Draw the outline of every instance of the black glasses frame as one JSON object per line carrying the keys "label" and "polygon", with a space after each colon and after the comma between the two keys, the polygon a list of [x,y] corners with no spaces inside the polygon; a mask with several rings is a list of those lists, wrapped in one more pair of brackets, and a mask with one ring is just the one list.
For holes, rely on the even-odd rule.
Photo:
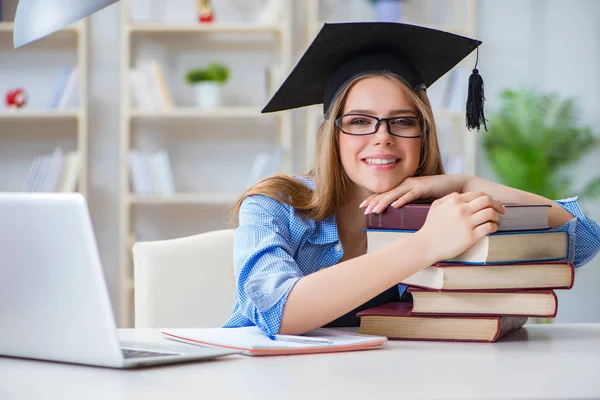
{"label": "black glasses frame", "polygon": [[[341,116],[335,120],[335,126],[342,132],[349,135],[356,136],[366,136],[375,134],[378,130],[381,122],[385,122],[387,127],[387,132],[391,135],[396,137],[409,138],[420,138],[423,136],[421,132],[419,135],[401,135],[395,134],[391,132],[390,121],[400,119],[414,119],[418,121],[420,126],[422,125],[422,121],[420,117],[414,116],[405,116],[386,118],[382,118],[366,114],[350,113],[352,114],[345,114]],[[348,116],[357,116],[368,117],[377,120],[377,122],[374,131],[370,133],[363,133],[361,134],[351,133],[343,130],[341,126],[341,119]]]}

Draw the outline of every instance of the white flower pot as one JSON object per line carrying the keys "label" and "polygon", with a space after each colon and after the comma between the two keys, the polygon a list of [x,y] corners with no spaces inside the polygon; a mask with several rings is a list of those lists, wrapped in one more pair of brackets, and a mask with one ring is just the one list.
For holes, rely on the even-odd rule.
{"label": "white flower pot", "polygon": [[208,82],[201,82],[194,85],[196,98],[196,104],[197,108],[202,109],[210,109],[215,108],[220,106],[222,101],[222,85],[219,83],[206,81]]}

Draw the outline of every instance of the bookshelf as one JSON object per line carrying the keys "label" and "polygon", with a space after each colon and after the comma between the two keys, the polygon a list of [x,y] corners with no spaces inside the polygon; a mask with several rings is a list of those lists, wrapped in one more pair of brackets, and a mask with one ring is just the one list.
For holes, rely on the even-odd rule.
{"label": "bookshelf", "polygon": [[[13,49],[12,42],[14,25],[13,21],[17,5],[17,0],[6,0],[1,2],[0,41],[0,75],[7,79],[0,80],[0,92],[2,96],[0,109],[0,191],[22,191],[36,157],[49,154],[59,145],[66,152],[76,152],[78,161],[67,168],[67,162],[64,158],[61,167],[53,166],[61,169],[61,174],[69,174],[67,170],[73,166],[70,183],[76,184],[76,190],[87,196],[88,190],[88,30],[87,20],[80,21],[21,49]],[[50,106],[48,99],[57,91],[57,78],[61,68],[77,68],[76,83],[76,92],[71,92],[77,97],[77,102],[67,102],[65,106],[58,107]],[[28,101],[23,108],[16,110],[8,109],[4,102],[6,91],[17,87],[26,89]],[[58,185],[54,190],[60,190]]]}
{"label": "bookshelf", "polygon": [[[436,98],[442,98],[449,79],[450,72],[432,85],[428,92],[436,121],[442,153],[459,160],[459,171],[448,171],[476,174],[477,131],[470,132],[466,129],[464,106],[466,99],[467,82],[464,78],[466,70],[469,74],[475,63],[475,52],[454,68],[463,71],[464,101],[453,107],[446,106],[442,100],[435,102]],[[459,35],[475,37],[475,0],[421,0],[419,1],[403,1],[401,7],[402,16],[398,21],[451,32]],[[305,49],[325,22],[368,21],[375,21],[375,13],[366,0],[361,8],[345,14],[329,2],[321,0],[306,0],[306,24]],[[305,110],[304,164],[306,168],[310,168],[314,161],[314,140],[319,126],[322,121],[322,106],[312,106]]]}
{"label": "bookshelf", "polygon": [[[191,60],[198,50],[206,60],[226,48],[226,58],[223,62],[232,64],[231,72],[233,79],[240,64],[244,67],[246,57],[250,69],[254,60],[252,50],[267,52],[272,56],[273,74],[264,77],[266,88],[265,99],[274,91],[282,79],[278,71],[286,72],[291,68],[292,40],[292,0],[282,0],[281,15],[277,21],[262,24],[253,21],[227,20],[219,9],[215,21],[207,24],[190,21],[135,20],[132,16],[132,0],[121,0],[121,37],[120,72],[121,86],[120,161],[119,264],[119,327],[129,327],[133,325],[134,291],[131,246],[139,240],[140,226],[147,226],[150,219],[159,218],[167,210],[223,216],[243,190],[243,185],[221,184],[217,176],[221,167],[215,166],[204,173],[196,173],[193,164],[204,160],[193,160],[194,146],[219,149],[234,148],[236,140],[271,140],[274,145],[284,150],[280,171],[290,173],[293,166],[291,114],[265,115],[259,113],[265,100],[249,101],[250,95],[230,95],[218,108],[200,109],[194,105],[182,81],[184,70],[197,65]],[[139,149],[153,140],[157,142],[156,146],[166,148],[173,170],[176,191],[170,195],[152,194],[143,195],[134,189],[129,160],[130,151]],[[135,87],[130,80],[130,71],[143,57],[156,59],[165,70],[165,83],[171,95],[173,106],[156,109],[142,109],[133,100]],[[249,145],[245,148],[225,151],[227,155],[218,160],[227,171],[222,176],[239,176],[247,174],[249,169],[242,159],[256,149]],[[185,169],[185,176],[197,175],[198,184],[183,183],[183,173],[177,176],[177,168]],[[171,238],[168,227],[157,227],[161,232],[147,240]],[[198,221],[193,233],[201,233],[202,221]],[[186,223],[200,217],[188,216]],[[218,129],[218,137],[209,133]],[[227,223],[221,217],[223,229]],[[231,62],[237,56],[239,62]],[[226,4],[219,2],[218,6],[222,7]]]}

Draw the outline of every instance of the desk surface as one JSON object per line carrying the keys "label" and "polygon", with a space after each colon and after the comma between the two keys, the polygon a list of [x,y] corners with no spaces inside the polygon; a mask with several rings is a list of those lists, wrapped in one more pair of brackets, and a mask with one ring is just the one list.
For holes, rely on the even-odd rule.
{"label": "desk surface", "polygon": [[[528,325],[495,344],[391,341],[386,349],[344,353],[291,356],[253,357],[231,355],[217,360],[133,370],[118,370],[0,357],[0,399],[146,399],[257,399],[288,398],[299,399],[440,398],[473,399],[496,398],[600,398],[600,324],[551,325]],[[139,340],[149,342],[164,341],[156,330],[120,330],[119,335],[126,340]]]}

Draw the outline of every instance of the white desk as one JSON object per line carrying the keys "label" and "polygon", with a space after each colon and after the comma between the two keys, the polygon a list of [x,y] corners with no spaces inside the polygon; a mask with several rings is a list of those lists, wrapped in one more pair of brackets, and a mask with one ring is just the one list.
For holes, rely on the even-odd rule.
{"label": "white desk", "polygon": [[[386,349],[345,353],[255,358],[238,355],[228,356],[218,360],[134,370],[118,370],[0,357],[0,399],[115,399],[244,399],[294,399],[453,398],[457,399],[512,398],[600,398],[600,324],[528,326],[495,344],[415,342],[392,341]],[[125,340],[163,341],[156,330],[124,330],[119,333]]]}

